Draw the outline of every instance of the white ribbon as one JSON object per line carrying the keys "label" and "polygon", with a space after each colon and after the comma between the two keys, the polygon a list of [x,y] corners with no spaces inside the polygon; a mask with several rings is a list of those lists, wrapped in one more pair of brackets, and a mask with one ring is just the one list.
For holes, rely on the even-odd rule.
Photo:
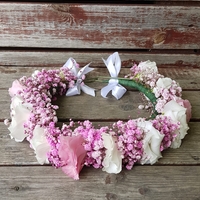
{"label": "white ribbon", "polygon": [[95,89],[92,88],[84,84],[83,79],[84,81],[84,75],[88,73],[94,69],[92,68],[90,68],[88,63],[85,67],[84,67],[78,71],[78,65],[74,59],[73,58],[69,58],[67,62],[65,63],[63,67],[65,67],[69,68],[74,75],[77,79],[75,85],[67,90],[66,96],[71,96],[76,95],[81,93],[81,90],[85,93],[92,96],[95,96]]}
{"label": "white ribbon", "polygon": [[[101,90],[101,94],[105,99],[107,95],[110,91],[112,91],[112,95],[117,99],[119,99],[123,96],[126,91],[126,88],[125,88],[117,82],[120,82],[116,79],[113,79],[111,78],[109,81],[108,85],[102,88]],[[117,78],[118,75],[120,71],[121,67],[121,60],[119,56],[118,52],[116,52],[111,55],[110,55],[106,61],[103,59],[104,62],[109,72],[111,77],[115,78]]]}

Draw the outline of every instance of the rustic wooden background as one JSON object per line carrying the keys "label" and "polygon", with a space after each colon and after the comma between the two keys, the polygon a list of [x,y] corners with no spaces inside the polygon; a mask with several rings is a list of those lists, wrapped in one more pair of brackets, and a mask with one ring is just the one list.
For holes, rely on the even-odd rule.
{"label": "rustic wooden background", "polygon": [[[0,200],[51,199],[96,200],[132,200],[143,199],[160,200],[183,199],[200,200],[200,1],[130,1],[126,1],[116,1],[115,4],[111,1],[96,3],[89,1],[70,2],[62,4],[49,1],[37,2],[0,2],[0,107]],[[7,89],[11,86],[12,81],[24,75],[28,76],[36,69],[61,67],[69,57],[73,57],[83,66],[92,60],[91,66],[96,68],[93,76],[104,75],[108,74],[102,61],[101,57],[106,58],[115,51],[119,51],[122,62],[121,76],[125,75],[133,63],[147,60],[156,61],[161,73],[178,81],[183,89],[183,97],[189,99],[193,107],[189,133],[184,140],[182,146],[178,150],[170,149],[165,151],[162,158],[153,166],[136,166],[130,171],[124,170],[118,175],[107,174],[99,170],[91,168],[84,168],[81,172],[79,181],[75,181],[65,176],[63,172],[48,165],[42,166],[38,165],[33,152],[27,142],[17,143],[9,138],[9,133],[3,122],[5,118],[9,118],[9,110],[10,100]],[[67,122],[70,117],[76,120],[90,119],[97,124],[108,124],[119,119],[137,118],[149,114],[136,109],[141,101],[140,96],[136,90],[129,91],[122,99],[118,101],[111,97],[104,99],[100,97],[100,89],[104,84],[90,83],[91,86],[97,88],[97,98],[91,97],[83,94],[68,98],[64,97],[59,99],[60,108],[58,115],[61,122]]]}

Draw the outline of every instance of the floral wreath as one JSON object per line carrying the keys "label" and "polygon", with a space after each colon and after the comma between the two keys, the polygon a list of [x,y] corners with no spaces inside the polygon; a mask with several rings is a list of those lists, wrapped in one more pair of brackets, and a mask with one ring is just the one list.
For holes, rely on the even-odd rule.
{"label": "floral wreath", "polygon": [[148,104],[139,106],[139,109],[151,109],[151,115],[148,119],[144,118],[130,119],[125,122],[121,120],[113,123],[111,127],[105,126],[96,129],[89,120],[78,122],[78,127],[72,119],[68,124],[63,124],[60,128],[56,125],[58,120],[56,114],[58,106],[51,103],[60,95],[70,96],[80,94],[81,90],[90,95],[95,96],[95,90],[84,84],[85,75],[94,69],[89,67],[89,64],[79,70],[79,66],[72,57],[65,63],[63,67],[57,70],[48,70],[36,71],[29,77],[24,77],[14,81],[9,91],[11,98],[11,121],[6,118],[5,123],[9,129],[11,138],[18,142],[22,142],[25,138],[30,142],[30,146],[35,152],[37,160],[40,164],[51,164],[57,168],[61,168],[70,177],[74,179],[79,179],[79,174],[84,165],[96,168],[100,168],[104,171],[117,174],[125,167],[130,170],[135,163],[146,164],[154,164],[158,159],[162,157],[161,152],[169,147],[174,148],[179,148],[181,144],[181,140],[185,137],[189,128],[188,123],[191,117],[191,106],[189,101],[181,98],[182,89],[175,81],[158,73],[156,63],[148,61],[133,65],[130,69],[130,74],[122,78],[117,78],[121,67],[121,61],[117,51],[109,56],[107,60],[103,60],[111,76],[112,77],[106,79],[108,85],[101,89],[101,94],[105,99],[110,91],[116,99],[120,99],[126,91],[126,87],[138,89],[148,99]]}

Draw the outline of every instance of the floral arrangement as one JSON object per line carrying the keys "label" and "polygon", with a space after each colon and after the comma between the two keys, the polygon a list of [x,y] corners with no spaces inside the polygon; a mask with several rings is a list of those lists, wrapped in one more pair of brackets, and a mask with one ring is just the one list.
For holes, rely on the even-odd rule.
{"label": "floral arrangement", "polygon": [[79,179],[79,174],[84,165],[99,168],[109,173],[120,173],[123,167],[131,170],[135,163],[146,164],[154,164],[158,159],[162,157],[161,152],[169,147],[174,148],[179,148],[181,144],[181,140],[185,137],[189,128],[188,123],[191,117],[191,106],[188,100],[181,99],[181,88],[176,81],[159,74],[155,62],[148,61],[133,65],[130,69],[130,73],[122,79],[118,77],[121,67],[121,61],[117,51],[109,56],[107,60],[103,60],[111,76],[110,78],[106,78],[107,84],[101,91],[101,95],[105,98],[110,91],[116,99],[120,99],[125,93],[128,87],[137,89],[144,95],[148,102],[146,105],[140,105],[138,109],[152,109],[151,115],[148,119],[144,118],[132,119],[125,121],[116,121],[111,127],[105,126],[96,129],[90,121],[78,122],[78,127],[72,119],[69,124],[63,124],[60,128],[56,125],[58,120],[56,114],[58,106],[53,103],[59,95],[63,95],[70,96],[80,94],[82,91],[90,95],[95,96],[95,90],[84,84],[85,75],[94,69],[87,65],[81,69],[74,59],[70,58],[63,67],[57,70],[48,70],[36,71],[29,77],[24,77],[14,81],[9,91],[11,98],[11,121],[7,119],[5,121],[11,136],[17,142],[21,142],[25,139],[30,142],[30,147],[34,150],[37,161],[41,164],[51,164],[57,168],[61,168],[70,177],[74,179]]}

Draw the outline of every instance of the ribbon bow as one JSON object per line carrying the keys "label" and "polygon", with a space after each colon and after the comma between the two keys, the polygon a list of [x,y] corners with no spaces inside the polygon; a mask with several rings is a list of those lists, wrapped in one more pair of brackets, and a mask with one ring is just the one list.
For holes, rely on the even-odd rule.
{"label": "ribbon bow", "polygon": [[90,68],[88,63],[85,67],[84,67],[78,71],[78,66],[79,66],[73,58],[69,58],[67,62],[65,63],[63,67],[65,67],[69,68],[74,75],[77,79],[75,85],[71,88],[68,89],[66,93],[66,96],[71,96],[76,95],[81,93],[81,90],[85,93],[92,96],[95,96],[95,89],[92,88],[84,84],[83,80],[85,79],[85,74],[86,74],[93,70],[93,68]]}
{"label": "ribbon bow", "polygon": [[116,52],[111,55],[110,55],[106,61],[103,59],[104,62],[110,74],[114,79],[111,78],[109,81],[108,85],[102,88],[101,90],[101,94],[105,99],[107,95],[110,91],[112,91],[112,95],[117,99],[119,99],[123,96],[126,91],[126,88],[125,88],[117,82],[120,82],[116,79],[120,71],[121,67],[121,60],[119,56],[118,52]]}

